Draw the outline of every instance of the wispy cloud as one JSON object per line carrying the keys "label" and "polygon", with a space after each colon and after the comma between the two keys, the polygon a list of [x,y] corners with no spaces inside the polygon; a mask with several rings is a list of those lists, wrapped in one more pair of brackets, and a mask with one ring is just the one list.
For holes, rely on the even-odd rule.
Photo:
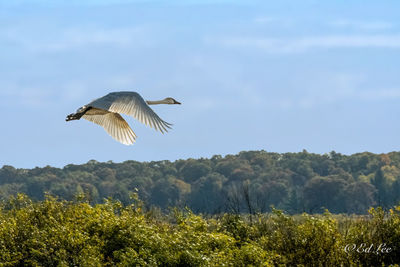
{"label": "wispy cloud", "polygon": [[113,28],[111,29],[86,27],[74,28],[55,29],[50,27],[42,29],[41,34],[34,34],[26,27],[20,28],[17,26],[11,26],[7,28],[0,29],[4,43],[11,43],[15,45],[26,49],[43,52],[59,52],[73,49],[96,46],[105,45],[120,47],[126,47],[135,44],[151,45],[151,40],[148,35],[149,30],[141,26],[125,28]]}
{"label": "wispy cloud", "polygon": [[26,84],[15,81],[1,81],[0,86],[2,89],[0,92],[0,97],[3,101],[3,107],[8,107],[12,106],[21,109],[28,108],[39,109],[59,107],[63,104],[80,100],[84,100],[87,96],[90,88],[85,82],[79,81],[64,81],[57,85],[44,82],[40,84],[38,83]]}
{"label": "wispy cloud", "polygon": [[340,103],[340,102],[349,100],[355,103],[360,102],[360,103],[364,102],[393,101],[398,101],[400,98],[400,88],[392,88],[390,89],[384,88],[380,89],[370,89],[363,91],[355,90],[346,94],[342,94],[340,93],[336,94],[335,91],[328,92],[324,95],[320,94],[306,94],[300,97],[284,97],[272,99],[269,104],[270,107],[276,108],[282,110],[312,109],[322,107],[328,107],[333,104]]}
{"label": "wispy cloud", "polygon": [[263,50],[270,53],[294,53],[305,52],[314,49],[354,48],[391,48],[396,49],[400,48],[400,35],[338,35],[316,36],[309,36],[298,38],[284,38],[234,37],[224,37],[206,38],[205,41],[208,44],[220,45],[225,47],[240,48],[254,48]]}
{"label": "wispy cloud", "polygon": [[366,103],[388,101],[398,101],[400,98],[400,88],[374,87],[368,87],[368,79],[365,75],[359,74],[331,73],[324,74],[320,73],[312,79],[305,78],[309,82],[302,82],[302,90],[296,94],[285,94],[269,100],[269,104],[274,107],[282,110],[305,109],[310,109],[324,107],[347,101],[351,101],[353,103]]}
{"label": "wispy cloud", "polygon": [[394,24],[386,21],[363,21],[357,20],[343,19],[339,19],[331,22],[330,25],[337,28],[345,29],[349,29],[367,31],[375,31],[388,30],[394,28]]}
{"label": "wispy cloud", "polygon": [[303,75],[296,83],[301,86],[296,92],[292,89],[292,93],[281,95],[271,101],[276,108],[284,110],[295,109],[309,109],[321,106],[324,106],[333,104],[344,99],[348,99],[354,97],[356,90],[365,82],[366,76],[358,74],[334,73],[318,73],[312,78]]}
{"label": "wispy cloud", "polygon": [[376,88],[378,89],[359,90],[361,89],[350,90],[347,94],[337,93],[334,90],[325,94],[327,95],[307,95],[300,98],[296,100],[294,99],[290,99],[284,100],[291,104],[291,107],[297,106],[298,107],[307,109],[312,108],[318,106],[324,106],[342,101],[349,100],[353,101],[354,103],[359,102],[372,102],[381,101],[400,100],[400,88],[396,89],[394,88],[390,89],[384,88]]}
{"label": "wispy cloud", "polygon": [[112,45],[121,47],[130,45],[141,31],[140,29],[136,28],[130,28],[126,29],[113,29],[109,30],[105,29],[88,29],[84,30],[78,29],[70,29],[65,31],[58,39],[43,46],[44,49],[54,51],[58,51],[87,46],[98,45]]}
{"label": "wispy cloud", "polygon": [[6,107],[12,106],[15,108],[20,108],[21,106],[25,107],[26,106],[32,108],[42,107],[48,104],[50,97],[52,93],[51,91],[43,88],[33,87],[20,86],[16,84],[6,83],[2,83],[2,89],[0,92],[0,96],[4,102],[3,106]]}
{"label": "wispy cloud", "polygon": [[[83,1],[77,0],[29,0],[30,5],[35,4],[53,6],[105,6],[123,4],[128,4],[145,3],[149,1],[147,0],[87,0]],[[12,1],[0,1],[0,5],[7,6],[17,6],[26,4],[27,0],[14,0]],[[154,1],[152,2],[156,2],[158,1]]]}
{"label": "wispy cloud", "polygon": [[253,21],[254,23],[262,25],[271,26],[279,26],[279,28],[291,27],[295,25],[294,20],[290,19],[292,18],[287,18],[268,16],[258,16],[253,19]]}
{"label": "wispy cloud", "polygon": [[400,88],[383,88],[385,89],[377,90],[367,90],[360,92],[357,94],[359,98],[365,100],[369,101],[388,100],[396,100],[400,99]]}

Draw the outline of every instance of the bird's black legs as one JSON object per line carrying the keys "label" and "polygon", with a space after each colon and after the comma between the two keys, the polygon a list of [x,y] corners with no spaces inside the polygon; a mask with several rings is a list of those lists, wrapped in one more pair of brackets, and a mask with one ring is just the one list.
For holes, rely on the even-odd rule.
{"label": "bird's black legs", "polygon": [[66,118],[66,121],[74,120],[78,120],[82,117],[84,113],[71,113],[73,114],[69,114]]}
{"label": "bird's black legs", "polygon": [[82,106],[84,107],[79,108],[77,112],[75,113],[74,113],[67,115],[66,120],[67,121],[75,120],[79,120],[90,108],[91,110],[91,107]]}

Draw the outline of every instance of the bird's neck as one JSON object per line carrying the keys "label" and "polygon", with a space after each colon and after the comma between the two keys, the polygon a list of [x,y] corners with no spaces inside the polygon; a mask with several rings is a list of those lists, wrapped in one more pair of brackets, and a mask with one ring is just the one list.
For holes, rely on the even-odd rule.
{"label": "bird's neck", "polygon": [[165,104],[167,104],[163,101],[165,100],[160,100],[156,101],[146,101],[147,104],[150,105]]}

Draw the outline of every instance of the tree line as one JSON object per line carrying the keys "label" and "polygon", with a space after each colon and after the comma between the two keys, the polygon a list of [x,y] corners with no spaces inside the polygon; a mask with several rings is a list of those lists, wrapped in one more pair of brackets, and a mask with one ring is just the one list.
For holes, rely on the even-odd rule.
{"label": "tree line", "polygon": [[120,163],[91,161],[81,165],[68,165],[63,168],[47,166],[42,168],[20,169],[5,165],[0,170],[0,198],[7,199],[22,192],[34,200],[43,200],[46,194],[73,201],[77,195],[84,194],[91,204],[103,203],[110,197],[128,205],[131,192],[137,192],[147,208],[156,207],[164,211],[171,207],[187,207],[196,213],[217,214],[227,212],[235,214],[247,213],[254,214],[269,212],[274,207],[292,214],[306,213],[323,213],[326,209],[333,213],[366,214],[369,208],[379,206],[387,210],[400,202],[400,152],[377,154],[366,152],[349,155],[344,155],[333,151],[323,155],[311,153],[304,150],[298,153],[275,153],[263,151],[244,151],[237,154],[224,156],[216,155],[210,158],[190,159],[172,161],[153,161],[149,162],[127,161]]}

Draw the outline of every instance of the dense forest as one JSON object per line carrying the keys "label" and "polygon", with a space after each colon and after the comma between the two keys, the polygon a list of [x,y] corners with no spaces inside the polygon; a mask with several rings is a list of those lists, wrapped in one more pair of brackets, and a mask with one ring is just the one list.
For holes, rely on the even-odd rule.
{"label": "dense forest", "polygon": [[5,200],[22,192],[34,200],[43,200],[46,194],[73,201],[77,196],[84,194],[91,204],[103,203],[109,197],[120,201],[124,204],[128,204],[132,193],[138,192],[140,199],[144,201],[146,209],[158,208],[165,212],[171,207],[187,207],[195,213],[216,214],[227,212],[234,214],[257,214],[271,211],[273,207],[292,214],[306,213],[323,213],[326,209],[333,213],[366,214],[369,208],[379,206],[387,210],[400,202],[400,152],[393,152],[385,154],[361,153],[350,155],[344,155],[333,151],[324,155],[309,153],[305,151],[297,153],[272,153],[264,151],[248,151],[233,155],[222,156],[216,155],[209,159],[205,158],[171,161],[157,161],[147,162],[127,161],[120,163],[91,161],[82,165],[68,165],[63,168],[48,167],[29,169],[17,169],[11,166],[3,166],[0,170],[0,197]]}

